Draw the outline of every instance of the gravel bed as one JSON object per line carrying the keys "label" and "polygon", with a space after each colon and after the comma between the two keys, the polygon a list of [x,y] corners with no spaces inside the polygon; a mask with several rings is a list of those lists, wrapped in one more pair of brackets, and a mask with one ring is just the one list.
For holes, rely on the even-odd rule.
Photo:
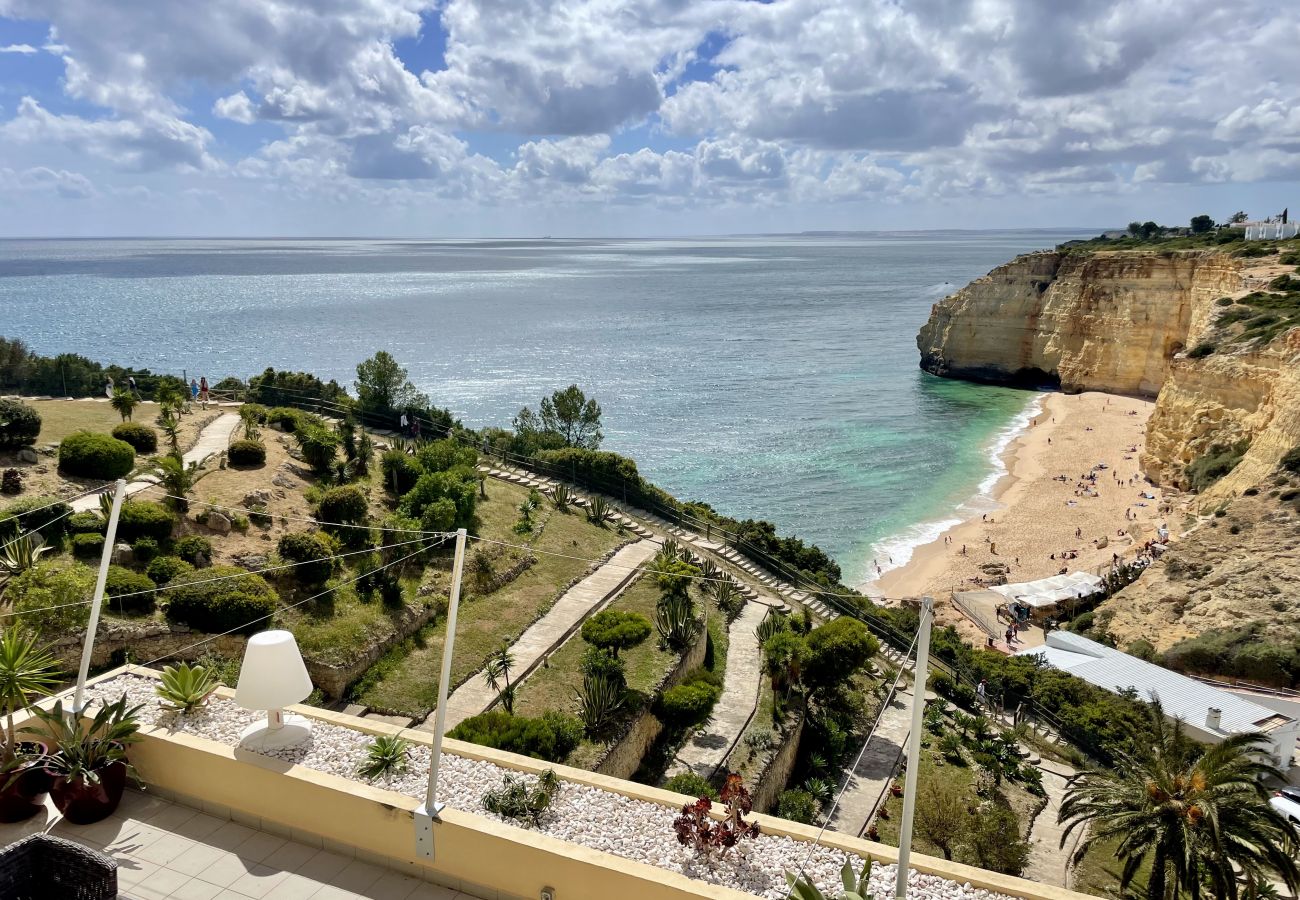
{"label": "gravel bed", "polygon": [[[692,851],[678,844],[671,826],[677,811],[660,805],[564,781],[539,831],[550,836],[775,900],[786,897],[785,869],[804,869],[832,898],[838,891],[844,855],[841,851],[781,836],[763,834],[712,864],[697,860]],[[243,728],[266,715],[240,708],[232,701],[214,696],[206,707],[184,716],[159,706],[151,679],[126,674],[89,688],[87,700],[116,700],[125,692],[131,704],[142,704],[141,721],[234,746]],[[316,721],[311,739],[299,747],[267,753],[276,758],[349,779],[363,781],[355,774],[371,738],[357,731]],[[444,752],[437,799],[457,809],[505,822],[482,809],[478,800],[485,791],[499,786],[508,769]],[[909,897],[931,900],[1011,900],[1003,895],[911,871]],[[405,772],[372,781],[373,786],[424,800],[430,754],[426,747],[413,745]],[[871,888],[884,896],[892,894],[896,866],[873,866]]]}

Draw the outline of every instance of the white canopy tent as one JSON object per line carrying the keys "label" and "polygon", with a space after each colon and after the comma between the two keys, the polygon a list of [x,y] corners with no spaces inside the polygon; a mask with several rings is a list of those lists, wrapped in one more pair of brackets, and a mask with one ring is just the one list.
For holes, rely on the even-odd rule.
{"label": "white canopy tent", "polygon": [[1098,576],[1085,572],[1075,572],[1064,575],[1059,575],[1034,581],[995,586],[990,589],[1009,600],[1020,602],[1035,608],[1053,607],[1066,600],[1086,597],[1101,591],[1102,579]]}

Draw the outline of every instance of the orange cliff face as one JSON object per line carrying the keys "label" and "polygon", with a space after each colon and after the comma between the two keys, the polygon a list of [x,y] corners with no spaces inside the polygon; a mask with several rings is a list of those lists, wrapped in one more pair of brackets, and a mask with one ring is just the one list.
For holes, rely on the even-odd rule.
{"label": "orange cliff face", "polygon": [[1028,387],[1058,387],[1068,392],[1091,390],[1147,397],[1156,397],[1165,382],[1171,359],[1186,348],[1216,298],[1235,291],[1240,283],[1238,261],[1215,251],[1078,253],[1050,251],[1023,255],[998,268],[935,305],[917,340],[922,368],[936,375]]}

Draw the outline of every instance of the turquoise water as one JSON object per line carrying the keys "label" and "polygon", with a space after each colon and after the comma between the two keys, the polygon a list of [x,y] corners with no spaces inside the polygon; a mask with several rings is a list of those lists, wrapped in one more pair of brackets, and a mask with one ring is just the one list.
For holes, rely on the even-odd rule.
{"label": "turquoise water", "polygon": [[682,240],[459,241],[0,241],[0,333],[23,338],[39,353],[73,351],[101,360],[193,375],[246,377],[268,367],[303,369],[350,384],[357,363],[382,347],[406,363],[416,384],[471,425],[502,424],[548,391],[577,381],[604,405],[605,447],[635,457],[644,473],[679,497],[706,500],[729,515],[762,517],[831,551],[852,583],[866,579],[873,559],[897,561],[975,494],[994,469],[989,454],[1033,397],[1024,392],[938,380],[919,371],[914,338],[934,301],[1020,252],[1054,245],[1077,234],[1039,231],[938,233]]}

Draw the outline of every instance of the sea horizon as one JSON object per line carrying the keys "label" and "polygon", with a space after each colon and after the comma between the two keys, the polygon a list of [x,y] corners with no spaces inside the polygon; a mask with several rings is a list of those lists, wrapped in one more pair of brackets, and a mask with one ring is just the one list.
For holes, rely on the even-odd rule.
{"label": "sea horizon", "polygon": [[409,368],[414,383],[471,427],[506,426],[519,408],[575,381],[603,404],[607,449],[633,457],[646,477],[685,500],[704,500],[730,516],[764,519],[827,550],[841,565],[848,585],[871,581],[873,559],[893,555],[896,566],[999,478],[1000,455],[1035,394],[939,379],[919,371],[914,338],[932,303],[1020,252],[1050,247],[1076,232],[1068,229],[989,230],[833,232],[688,238],[416,239],[0,239],[0,301],[6,336],[23,338],[37,353],[75,352],[99,360],[180,373],[247,377],[269,366],[308,371],[350,386],[357,362],[384,348]]}

